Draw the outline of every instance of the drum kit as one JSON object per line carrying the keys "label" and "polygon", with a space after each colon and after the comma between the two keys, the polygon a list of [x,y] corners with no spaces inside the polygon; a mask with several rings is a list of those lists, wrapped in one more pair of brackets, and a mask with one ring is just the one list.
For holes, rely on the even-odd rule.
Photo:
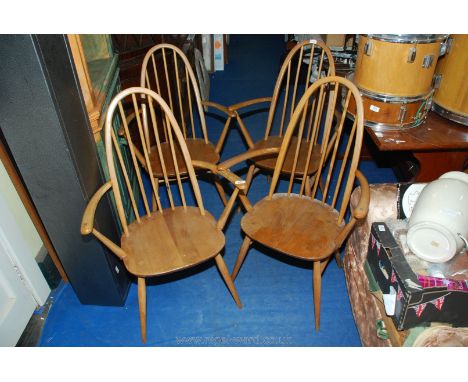
{"label": "drum kit", "polygon": [[[365,115],[365,124],[375,131],[398,130],[417,127],[424,122],[431,107],[435,112],[448,119],[468,126],[468,35],[407,34],[403,35],[377,34],[360,35],[356,56],[355,72],[347,75],[360,90],[363,100]],[[349,108],[348,117],[353,118],[356,106],[351,104]]]}

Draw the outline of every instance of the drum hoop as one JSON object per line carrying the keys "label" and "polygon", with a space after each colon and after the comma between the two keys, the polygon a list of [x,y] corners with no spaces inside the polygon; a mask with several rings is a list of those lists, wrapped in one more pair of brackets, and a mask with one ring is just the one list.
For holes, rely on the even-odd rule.
{"label": "drum hoop", "polygon": [[446,34],[388,34],[365,34],[361,35],[369,38],[386,42],[401,43],[431,43],[444,40],[450,35]]}
{"label": "drum hoop", "polygon": [[431,94],[432,94],[432,90],[427,93],[423,95],[415,96],[395,96],[382,93],[376,93],[371,91],[365,90],[359,87],[358,88],[361,94],[362,95],[370,99],[386,103],[412,103],[424,100],[430,98]]}
{"label": "drum hoop", "polygon": [[[395,131],[399,131],[414,128],[418,126],[425,121],[427,117],[427,113],[421,119],[402,126],[397,124],[392,124],[376,122],[369,121],[365,120],[364,125],[371,128],[374,132]],[[354,121],[354,116],[348,110],[347,116],[350,120]]]}
{"label": "drum hoop", "polygon": [[432,105],[432,110],[441,116],[455,122],[468,126],[468,116],[464,116],[460,114],[450,111],[437,104],[434,101]]}

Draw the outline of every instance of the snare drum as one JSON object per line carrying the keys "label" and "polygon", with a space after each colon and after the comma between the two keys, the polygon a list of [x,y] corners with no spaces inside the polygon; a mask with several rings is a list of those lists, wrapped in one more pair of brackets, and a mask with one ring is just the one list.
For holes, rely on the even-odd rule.
{"label": "snare drum", "polygon": [[433,101],[433,110],[442,116],[449,119],[463,124],[468,126],[468,35],[452,35],[447,42],[447,50],[445,55],[440,58],[436,68],[436,74],[434,78],[434,83],[435,91]]}
{"label": "snare drum", "polygon": [[[395,130],[412,128],[417,126],[424,122],[431,107],[432,95],[432,90],[423,96],[415,97],[407,97],[387,96],[359,89],[362,97],[364,110],[365,120],[364,124],[376,131]],[[348,107],[349,116],[353,119],[356,112],[356,106],[352,97]],[[352,74],[347,77],[354,82]]]}

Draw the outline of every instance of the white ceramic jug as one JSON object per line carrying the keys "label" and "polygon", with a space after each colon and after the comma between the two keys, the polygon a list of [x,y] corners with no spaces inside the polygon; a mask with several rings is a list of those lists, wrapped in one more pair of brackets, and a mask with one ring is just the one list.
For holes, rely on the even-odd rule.
{"label": "white ceramic jug", "polygon": [[439,263],[450,260],[453,256],[467,246],[468,230],[468,173],[454,171],[444,174],[438,179],[426,185],[418,197],[409,220],[409,229],[407,235],[407,242],[411,251],[424,260]]}

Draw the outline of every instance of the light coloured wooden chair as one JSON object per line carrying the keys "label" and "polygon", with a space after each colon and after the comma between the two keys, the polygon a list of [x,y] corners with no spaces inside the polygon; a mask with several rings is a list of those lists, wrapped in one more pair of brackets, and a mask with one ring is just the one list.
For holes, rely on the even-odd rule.
{"label": "light coloured wooden chair", "polygon": [[[272,97],[258,98],[232,105],[228,108],[234,113],[249,150],[280,147],[284,137],[284,130],[293,114],[297,100],[301,98],[307,88],[317,80],[325,76],[335,76],[334,60],[330,50],[321,40],[308,40],[297,44],[289,53],[283,63],[277,78]],[[239,114],[240,109],[264,102],[270,102],[269,112],[263,139],[254,142]],[[248,189],[255,174],[261,169],[268,174],[272,174],[275,168],[276,160],[275,156],[266,158],[258,158],[252,162],[249,168],[246,179]],[[299,162],[294,174],[298,177],[303,175],[300,171],[304,170],[307,175],[306,180],[309,191],[311,178],[318,168],[319,147],[314,147],[307,171]],[[295,154],[291,151],[286,154],[285,163],[281,171],[282,175],[290,176]],[[310,139],[312,124],[310,119],[307,124],[307,132],[303,139]],[[299,161],[307,157],[300,152]],[[308,145],[300,145],[303,149]],[[323,105],[315,105],[320,108]]]}
{"label": "light coloured wooden chair", "polygon": [[[170,273],[185,269],[214,258],[221,275],[237,305],[241,308],[241,303],[222,256],[220,254],[225,244],[223,229],[238,193],[245,186],[245,182],[228,170],[226,166],[221,169],[211,163],[192,159],[186,143],[185,137],[169,107],[159,95],[149,89],[141,88],[130,88],[119,93],[111,102],[106,116],[105,135],[105,147],[110,176],[110,180],[100,188],[90,200],[83,216],[81,231],[83,235],[92,234],[120,258],[128,271],[137,277],[142,340],[146,342],[146,278]],[[218,221],[205,209],[195,173],[194,167],[211,171],[217,176],[222,176],[232,182],[236,187]],[[99,201],[111,189],[123,231],[119,245],[112,242],[94,227],[94,217]],[[138,187],[133,191],[116,137],[111,125],[116,117],[121,119],[129,145],[133,167],[137,175]],[[137,134],[143,152],[138,152],[127,124],[128,117],[122,105],[126,103],[132,105],[135,114]],[[146,191],[138,162],[142,162],[147,172],[154,173],[156,164],[166,187],[160,190],[154,177],[150,177],[151,187]],[[130,223],[122,205],[122,193],[128,193],[136,220]],[[145,140],[150,136],[155,143],[158,162],[152,157]],[[167,136],[167,142],[162,143],[158,121],[165,120],[164,131]],[[147,115],[146,126],[138,111],[144,103]],[[120,188],[117,181],[116,168],[122,173],[125,181]],[[190,182],[181,183],[182,172],[183,168]],[[160,149],[166,143],[167,151]],[[137,206],[141,202],[142,213]],[[174,177],[171,185],[171,173]]]}
{"label": "light coloured wooden chair", "polygon": [[[362,100],[357,88],[347,79],[333,76],[320,79],[308,89],[297,105],[282,140],[268,195],[252,207],[245,196],[241,197],[247,212],[240,223],[245,236],[232,273],[234,281],[253,241],[292,257],[313,262],[313,277],[315,313],[315,328],[319,329],[320,317],[321,276],[331,256],[337,252],[357,221],[366,216],[369,202],[369,186],[363,174],[357,170],[363,135],[363,111]],[[317,173],[313,183],[311,197],[305,194],[307,173],[306,169],[311,163],[314,147],[319,147]],[[357,208],[353,210],[349,222],[344,222],[355,177],[359,181],[361,188],[361,199]],[[357,115],[349,132],[343,128],[350,99],[357,105]],[[286,166],[291,166],[286,192],[276,193],[280,176]],[[334,124],[330,115],[337,108],[343,93],[343,111],[338,122]],[[301,139],[308,133],[305,127],[309,118],[313,118],[310,139]],[[322,100],[328,92],[333,95],[329,106],[324,108]],[[323,190],[319,192],[318,187],[320,179],[324,182]],[[294,184],[294,179],[299,174],[301,184]],[[292,161],[288,163],[288,153],[293,153]],[[294,192],[293,187],[298,188],[298,192]]]}
{"label": "light coloured wooden chair", "polygon": [[[161,95],[171,109],[182,131],[189,152],[193,160],[198,160],[213,164],[218,164],[220,158],[220,154],[226,138],[231,120],[236,115],[225,107],[216,103],[202,100],[199,87],[193,70],[185,54],[176,46],[169,44],[158,44],[150,49],[146,54],[142,64],[140,79],[140,86],[150,89]],[[226,114],[227,118],[219,139],[216,144],[212,143],[208,137],[206,124],[205,111],[209,106]],[[150,158],[154,163],[153,168],[156,181],[162,181],[163,176],[154,145],[153,140],[149,139],[147,141]],[[164,138],[161,147],[163,157],[169,154],[169,148],[165,124],[162,120],[161,128]],[[214,183],[224,204],[226,204],[227,200],[222,186],[218,178],[214,177]],[[173,179],[175,175],[173,168],[168,168],[168,176]],[[186,175],[185,169],[180,169],[182,176]]]}

